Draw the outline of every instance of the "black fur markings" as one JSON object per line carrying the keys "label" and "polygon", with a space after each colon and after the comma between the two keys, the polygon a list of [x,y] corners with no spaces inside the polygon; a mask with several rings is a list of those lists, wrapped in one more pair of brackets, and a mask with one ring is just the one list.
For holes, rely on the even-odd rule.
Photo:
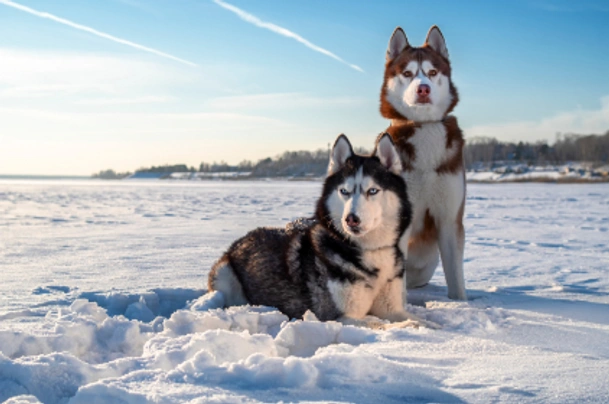
{"label": "black fur markings", "polygon": [[[367,278],[377,278],[379,270],[375,268],[367,268],[363,263],[361,257],[361,250],[348,240],[340,240],[334,235],[320,228],[319,239],[315,247],[321,259],[324,263],[328,270],[328,274],[341,281],[347,281],[351,283],[364,280]],[[336,258],[339,258],[341,262],[336,262]],[[342,262],[350,264],[345,266]]]}
{"label": "black fur markings", "polygon": [[339,236],[344,237],[343,233],[334,226],[325,203],[332,192],[335,192],[341,184],[345,182],[347,178],[355,176],[361,166],[364,176],[368,176],[374,179],[375,183],[384,190],[394,192],[402,202],[400,217],[397,230],[398,234],[402,234],[411,222],[412,213],[407,194],[406,184],[400,176],[385,169],[380,163],[380,159],[376,156],[365,156],[353,155],[347,159],[344,167],[339,171],[328,177],[324,184],[322,195],[318,202],[316,210],[316,215],[317,219]]}
{"label": "black fur markings", "polygon": [[[252,231],[239,240],[235,241],[221,259],[229,265],[242,287],[245,298],[250,304],[273,306],[292,318],[300,318],[309,308],[321,321],[334,320],[344,315],[338,307],[329,284],[338,283],[338,287],[350,288],[347,284],[358,284],[364,288],[375,289],[377,282],[387,282],[380,269],[366,264],[365,254],[369,251],[359,240],[343,232],[341,224],[334,224],[326,202],[346,179],[356,175],[361,168],[364,175],[372,178],[380,188],[396,195],[401,204],[393,206],[400,217],[393,229],[386,229],[393,236],[391,249],[387,249],[387,254],[394,254],[396,267],[393,272],[403,271],[401,254],[397,245],[400,236],[410,222],[410,207],[403,178],[387,170],[381,163],[379,158],[351,155],[337,172],[327,177],[322,194],[317,203],[314,222],[308,227],[296,227],[286,230],[282,229],[260,228]],[[211,271],[210,278],[218,272]],[[209,284],[214,286],[214,282],[210,280]]]}

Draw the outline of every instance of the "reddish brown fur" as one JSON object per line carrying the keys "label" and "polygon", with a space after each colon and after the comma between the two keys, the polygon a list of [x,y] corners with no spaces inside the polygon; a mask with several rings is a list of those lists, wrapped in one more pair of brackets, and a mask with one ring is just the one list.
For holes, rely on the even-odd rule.
{"label": "reddish brown fur", "polygon": [[409,250],[414,248],[415,249],[422,246],[431,244],[436,242],[438,238],[438,233],[434,218],[431,215],[428,208],[425,213],[423,229],[418,233],[411,236],[409,240]]}
{"label": "reddish brown fur", "polygon": [[[416,160],[416,152],[414,146],[407,140],[411,137],[414,136],[416,128],[420,127],[420,125],[412,121],[404,121],[404,123],[399,125],[393,125],[387,128],[386,133],[390,134],[395,145],[399,152],[404,171],[412,171],[413,167],[412,163]],[[380,138],[381,134],[377,140],[377,143]]]}
{"label": "reddish brown fur", "polygon": [[457,152],[435,169],[438,174],[451,173],[453,174],[463,170],[463,149],[465,141],[464,141],[462,132],[458,125],[457,120],[454,116],[448,116],[442,121],[446,129],[446,148],[449,149],[453,148],[455,143],[456,143]]}
{"label": "reddish brown fur", "polygon": [[463,220],[465,205],[465,194],[464,197],[461,203],[456,219],[458,236],[462,239],[464,239],[465,235],[464,227],[463,224]]}
{"label": "reddish brown fur", "polygon": [[[430,47],[426,42],[422,47],[415,47],[407,46],[400,54],[397,58],[387,61],[385,71],[380,100],[380,109],[381,113],[385,118],[392,119],[407,119],[402,115],[386,100],[387,81],[392,78],[403,72],[409,62],[414,60],[420,63],[425,60],[430,61],[437,70],[444,75],[449,78],[451,77],[451,67],[450,62],[437,52]],[[450,92],[453,99],[445,114],[450,113],[454,108],[458,102],[458,93],[451,80],[450,85]]]}

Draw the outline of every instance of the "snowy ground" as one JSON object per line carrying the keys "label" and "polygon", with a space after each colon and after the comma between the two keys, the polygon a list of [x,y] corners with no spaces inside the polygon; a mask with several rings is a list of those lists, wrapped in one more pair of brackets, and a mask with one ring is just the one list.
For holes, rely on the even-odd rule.
{"label": "snowy ground", "polygon": [[467,171],[466,176],[468,182],[481,182],[485,183],[492,182],[562,182],[566,183],[583,182],[609,182],[609,178],[607,174],[609,167],[605,166],[597,169],[592,169],[589,164],[581,163],[571,163],[563,165],[529,166],[525,164],[498,166],[491,170],[489,167],[478,167],[474,170]]}
{"label": "snowy ground", "polygon": [[0,180],[0,401],[59,403],[224,403],[293,401],[378,403],[417,402],[609,402],[609,186],[605,184],[568,185],[534,184],[469,185],[466,212],[466,276],[470,302],[448,302],[441,268],[428,287],[409,292],[410,310],[443,326],[442,330],[404,329],[381,332],[312,321],[291,321],[270,307],[215,309],[219,296],[204,295],[207,274],[212,263],[233,240],[258,225],[283,225],[293,218],[311,214],[321,184],[314,182],[133,182]]}

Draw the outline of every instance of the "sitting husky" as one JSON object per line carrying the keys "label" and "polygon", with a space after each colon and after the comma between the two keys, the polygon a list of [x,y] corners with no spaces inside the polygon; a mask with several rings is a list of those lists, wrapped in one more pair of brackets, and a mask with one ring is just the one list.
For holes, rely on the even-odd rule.
{"label": "sitting husky", "polygon": [[[313,225],[290,231],[278,228],[257,228],[232,244],[226,253],[212,267],[208,281],[209,291],[222,291],[227,306],[247,304],[273,306],[292,318],[301,318],[308,309],[321,321],[336,320],[345,324],[368,326],[372,328],[389,328],[422,324],[431,325],[405,311],[403,295],[404,257],[397,244],[410,224],[411,214],[400,158],[389,135],[380,138],[373,156],[367,157],[354,154],[351,144],[343,134],[336,141],[332,151],[322,195],[318,201]],[[399,324],[388,324],[369,318],[367,314]]]}
{"label": "sitting husky", "polygon": [[381,93],[380,109],[383,116],[391,120],[391,126],[385,130],[391,135],[403,160],[403,175],[407,183],[410,201],[413,205],[412,224],[409,237],[404,237],[402,251],[408,251],[405,270],[407,286],[411,288],[424,286],[431,280],[441,256],[448,292],[449,299],[467,300],[463,271],[464,235],[463,221],[466,187],[463,160],[464,137],[455,117],[449,114],[458,103],[458,93],[451,79],[451,66],[445,40],[438,27],[432,26],[422,47],[410,46],[403,30],[398,27],[391,37],[387,51],[385,72]]}

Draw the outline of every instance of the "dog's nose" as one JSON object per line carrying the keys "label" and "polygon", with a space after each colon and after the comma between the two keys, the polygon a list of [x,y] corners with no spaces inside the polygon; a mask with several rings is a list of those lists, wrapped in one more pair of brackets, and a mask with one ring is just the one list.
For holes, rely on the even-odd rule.
{"label": "dog's nose", "polygon": [[351,213],[345,218],[347,226],[352,227],[356,227],[361,223],[360,218],[356,215],[352,213]]}
{"label": "dog's nose", "polygon": [[429,96],[431,90],[429,85],[425,84],[420,84],[417,89],[417,95],[422,96]]}

